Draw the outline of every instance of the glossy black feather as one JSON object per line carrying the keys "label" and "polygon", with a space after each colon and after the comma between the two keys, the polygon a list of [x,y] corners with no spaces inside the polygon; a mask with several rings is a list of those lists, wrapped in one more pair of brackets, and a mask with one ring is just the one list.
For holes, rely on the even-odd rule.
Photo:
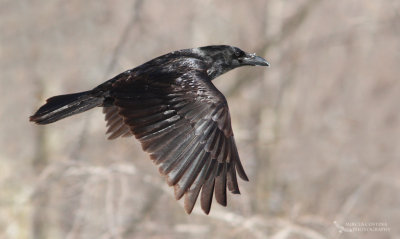
{"label": "glossy black feather", "polygon": [[108,138],[112,139],[134,135],[141,142],[143,149],[149,153],[151,158],[158,167],[161,174],[165,175],[169,185],[174,187],[176,199],[185,196],[185,211],[190,214],[200,193],[201,208],[207,215],[210,211],[213,195],[221,205],[226,206],[227,202],[226,189],[235,194],[240,193],[236,173],[244,180],[249,180],[240,161],[232,130],[229,109],[225,98],[215,87],[211,81],[218,76],[237,67],[248,65],[269,65],[264,59],[231,46],[209,46],[199,48],[180,50],[156,58],[142,65],[122,73],[89,91],[52,97],[29,119],[39,124],[47,124],[77,113],[82,112],[97,106],[102,106],[105,116]]}

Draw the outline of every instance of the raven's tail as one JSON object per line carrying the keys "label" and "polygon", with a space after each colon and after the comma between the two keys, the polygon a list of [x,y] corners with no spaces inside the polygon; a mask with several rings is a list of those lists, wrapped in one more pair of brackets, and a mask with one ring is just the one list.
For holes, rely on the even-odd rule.
{"label": "raven's tail", "polygon": [[94,96],[91,91],[86,91],[84,92],[55,96],[48,99],[44,105],[40,107],[38,111],[34,115],[30,116],[30,120],[38,124],[48,124],[59,120],[72,115],[86,111],[93,108],[97,106],[101,106],[104,100],[103,97]]}

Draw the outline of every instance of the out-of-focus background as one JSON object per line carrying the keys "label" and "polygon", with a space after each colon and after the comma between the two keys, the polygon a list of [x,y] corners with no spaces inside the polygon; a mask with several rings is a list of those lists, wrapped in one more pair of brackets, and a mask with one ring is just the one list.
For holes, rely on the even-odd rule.
{"label": "out-of-focus background", "polygon": [[[367,1],[357,0],[282,0],[162,1],[153,0],[113,1],[58,1],[1,0],[0,7],[0,239],[83,238],[305,238],[313,239],[336,238],[400,238],[400,232],[400,0]],[[227,208],[214,203],[210,215],[205,216],[197,205],[192,215],[186,215],[180,202],[175,201],[172,188],[168,187],[135,138],[126,138],[108,141],[104,134],[106,129],[101,110],[97,109],[47,126],[38,126],[28,122],[28,118],[49,96],[87,90],[123,71],[172,50],[213,44],[230,44],[265,57],[271,64],[271,68],[247,67],[234,70],[213,81],[226,96],[230,107],[235,135],[242,161],[250,179],[249,183],[240,181],[241,195],[229,195]]]}

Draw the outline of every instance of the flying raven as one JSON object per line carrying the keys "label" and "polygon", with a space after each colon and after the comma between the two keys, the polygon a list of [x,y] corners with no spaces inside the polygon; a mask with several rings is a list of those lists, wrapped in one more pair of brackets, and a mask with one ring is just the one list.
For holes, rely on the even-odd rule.
{"label": "flying raven", "polygon": [[224,95],[213,85],[212,80],[228,71],[241,66],[251,65],[270,66],[266,60],[254,54],[249,54],[236,47],[224,45],[214,45],[204,47],[180,50],[166,54],[120,74],[89,91],[51,97],[29,120],[39,124],[48,124],[72,115],[86,111],[95,107],[103,107],[108,129],[109,139],[134,135],[141,143],[143,148],[158,167],[161,174],[166,176],[167,183],[175,188],[175,196],[178,201],[185,194],[184,208],[190,215],[201,189],[201,207],[205,213],[209,213],[214,191],[216,200],[220,204],[226,207],[226,187],[234,194],[240,193],[235,172],[244,180],[249,181],[240,161],[232,130],[229,109]]}

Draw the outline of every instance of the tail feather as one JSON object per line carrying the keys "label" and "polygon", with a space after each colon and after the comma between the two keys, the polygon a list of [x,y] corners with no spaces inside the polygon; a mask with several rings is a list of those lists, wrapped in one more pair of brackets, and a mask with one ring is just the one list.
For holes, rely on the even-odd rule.
{"label": "tail feather", "polygon": [[86,111],[95,107],[103,105],[103,97],[93,96],[89,90],[84,92],[55,96],[48,99],[44,105],[40,107],[38,111],[34,115],[30,116],[30,120],[38,124],[48,124],[59,120],[72,115]]}

